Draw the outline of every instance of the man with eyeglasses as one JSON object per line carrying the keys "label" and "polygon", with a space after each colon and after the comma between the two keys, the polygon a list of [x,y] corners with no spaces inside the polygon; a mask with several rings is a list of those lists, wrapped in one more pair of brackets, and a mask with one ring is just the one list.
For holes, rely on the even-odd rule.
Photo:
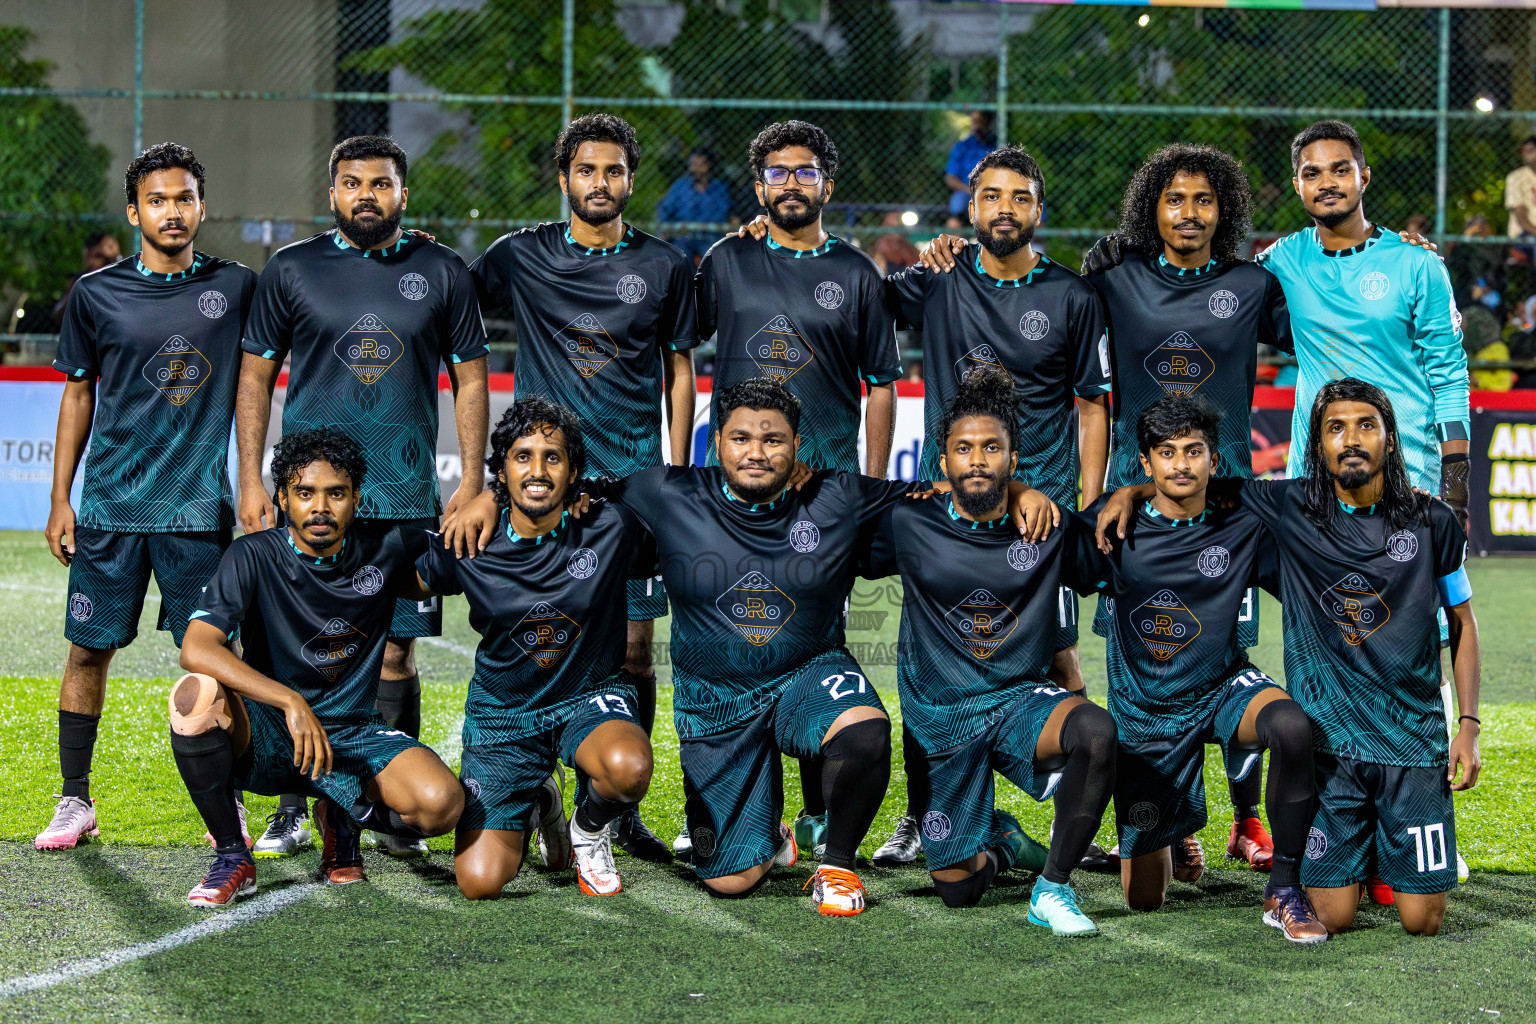
{"label": "man with eyeglasses", "polygon": [[[749,155],[757,196],[769,219],[766,238],[730,236],[715,244],[701,261],[696,279],[700,339],[716,336],[715,379],[710,421],[710,464],[717,463],[713,440],[719,431],[718,395],[743,380],[764,377],[784,385],[801,403],[799,460],[814,468],[859,473],[858,444],[861,391],[867,386],[865,474],[885,477],[894,427],[895,380],[902,376],[893,325],[884,308],[882,276],[873,260],[849,243],[824,231],[821,213],[832,194],[838,159],[836,146],[821,128],[795,119],[766,126],[750,144]],[[819,791],[820,767],[808,764],[803,771],[805,807],[797,842],[812,849],[820,843],[826,814]],[[685,835],[673,847],[681,854],[689,848]]]}

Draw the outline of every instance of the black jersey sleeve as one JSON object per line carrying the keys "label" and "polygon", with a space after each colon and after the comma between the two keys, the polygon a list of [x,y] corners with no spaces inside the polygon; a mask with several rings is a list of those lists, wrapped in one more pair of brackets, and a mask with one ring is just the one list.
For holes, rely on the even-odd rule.
{"label": "black jersey sleeve", "polygon": [[926,269],[919,265],[892,274],[884,280],[884,292],[887,315],[893,319],[897,328],[904,330],[921,330],[923,323],[923,314],[926,286],[931,277]]}
{"label": "black jersey sleeve", "polygon": [[1466,537],[1458,517],[1448,504],[1438,499],[1430,499],[1429,520],[1433,567],[1440,604],[1445,607],[1454,607],[1472,598],[1472,590],[1465,568]]}
{"label": "black jersey sleeve", "polygon": [[722,243],[716,243],[702,258],[694,278],[694,289],[697,338],[703,342],[715,335],[718,324],[718,287],[715,262]]}
{"label": "black jersey sleeve", "polygon": [[438,534],[428,534],[429,540],[426,549],[415,560],[414,569],[428,590],[441,595],[455,595],[463,592],[463,586],[457,575],[458,560],[453,551],[444,549]]}
{"label": "black jersey sleeve", "polygon": [[897,574],[899,570],[896,557],[896,546],[894,516],[897,505],[891,504],[884,507],[880,513],[868,522],[860,533],[856,561],[858,575],[868,579],[880,579]]}
{"label": "black jersey sleeve", "polygon": [[658,466],[622,477],[608,477],[584,480],[581,487],[592,495],[624,506],[634,513],[647,529],[654,530],[665,520],[666,512],[662,498],[662,488],[669,474],[675,471],[674,467]]}
{"label": "black jersey sleeve", "polygon": [[1111,566],[1109,557],[1099,550],[1096,540],[1097,515],[1106,499],[1102,496],[1082,512],[1064,511],[1060,528],[1063,532],[1061,552],[1061,581],[1078,593],[1085,595],[1105,590],[1109,587]]}
{"label": "black jersey sleeve", "polygon": [[96,345],[97,334],[94,314],[87,289],[77,282],[68,299],[53,362],[53,367],[74,380],[94,379],[101,374]]}
{"label": "black jersey sleeve", "polygon": [[672,262],[660,320],[657,330],[658,343],[669,351],[687,351],[696,348],[700,342],[697,318],[697,309],[691,260],[683,258]]}
{"label": "black jersey sleeve", "polygon": [[633,511],[622,505],[614,505],[624,525],[626,549],[634,553],[628,577],[632,579],[645,579],[655,577],[660,571],[660,559],[654,535]]}
{"label": "black jersey sleeve", "polygon": [[855,520],[862,526],[873,521],[894,504],[902,500],[910,493],[930,489],[927,482],[914,483],[905,481],[884,479],[840,471],[832,471],[850,495]]}
{"label": "black jersey sleeve", "polygon": [[511,261],[509,257],[510,234],[496,240],[470,264],[469,269],[482,315],[510,319],[513,313],[509,275]]}
{"label": "black jersey sleeve", "polygon": [[1288,353],[1294,353],[1294,347],[1285,295],[1279,280],[1273,273],[1265,270],[1266,286],[1264,299],[1265,307],[1260,319],[1260,341]]}
{"label": "black jersey sleeve", "polygon": [[1074,391],[1079,397],[1092,398],[1107,395],[1111,389],[1111,378],[1108,354],[1107,321],[1102,301],[1092,288],[1085,288],[1082,295],[1076,296],[1071,310],[1069,335],[1073,350]]}
{"label": "black jersey sleeve", "polygon": [[292,346],[292,315],[284,272],[285,260],[273,259],[267,263],[260,275],[242,339],[242,350],[280,362]]}
{"label": "black jersey sleeve", "polygon": [[859,374],[868,385],[881,385],[891,383],[902,376],[893,320],[887,311],[884,298],[884,281],[872,270],[860,286],[859,319]]}
{"label": "black jersey sleeve", "polygon": [[242,537],[226,549],[214,574],[205,587],[197,607],[190,617],[190,621],[205,621],[228,636],[233,636],[255,597],[257,576],[255,542],[241,543],[247,539]]}
{"label": "black jersey sleeve", "polygon": [[1271,530],[1276,529],[1289,487],[1301,485],[1299,481],[1287,480],[1247,480],[1238,484],[1234,481],[1225,486],[1237,486],[1237,491],[1241,504],[1250,510]]}
{"label": "black jersey sleeve", "polygon": [[440,355],[446,362],[457,363],[484,357],[489,351],[486,342],[486,334],[478,300],[476,283],[469,270],[458,257],[453,256],[449,272],[449,287],[445,312],[447,319],[446,330],[442,332]]}

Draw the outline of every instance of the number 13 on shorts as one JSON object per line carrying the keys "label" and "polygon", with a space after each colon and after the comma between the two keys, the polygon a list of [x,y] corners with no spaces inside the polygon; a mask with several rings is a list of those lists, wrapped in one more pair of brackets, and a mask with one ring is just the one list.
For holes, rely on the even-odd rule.
{"label": "number 13 on shorts", "polygon": [[622,696],[615,694],[603,694],[589,699],[589,703],[594,704],[602,713],[619,713],[633,718],[633,713],[627,702]]}

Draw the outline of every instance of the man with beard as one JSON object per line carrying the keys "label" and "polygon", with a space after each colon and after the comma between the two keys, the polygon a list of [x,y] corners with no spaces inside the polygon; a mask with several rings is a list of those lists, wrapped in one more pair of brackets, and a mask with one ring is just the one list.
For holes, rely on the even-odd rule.
{"label": "man with beard", "polygon": [[[885,284],[888,305],[900,325],[922,331],[925,370],[924,441],[920,477],[939,478],[945,436],[939,426],[965,372],[977,366],[1000,367],[1010,375],[1018,395],[1019,444],[1014,474],[1068,509],[1076,509],[1080,471],[1084,501],[1097,499],[1104,479],[1108,440],[1108,397],[1110,378],[1102,306],[1091,288],[1073,272],[1036,252],[1029,244],[1044,208],[1044,177],[1033,157],[1012,145],[989,153],[972,170],[970,214],[980,246],[962,248],[954,273],[942,273],[920,266],[892,275]],[[1058,594],[1052,679],[1072,692],[1084,688],[1077,653],[1077,597],[1067,586]],[[895,835],[876,852],[876,864],[909,864],[920,851],[916,820],[910,812],[899,821]],[[1076,435],[1072,428],[1074,406],[1079,414]],[[943,235],[933,249],[946,249]]]}
{"label": "man with beard", "polygon": [[[883,306],[881,271],[869,256],[823,229],[821,211],[833,193],[838,157],[835,145],[820,127],[793,119],[766,126],[748,146],[757,196],[770,221],[761,239],[739,235],[723,238],[703,258],[696,274],[700,339],[716,336],[714,395],[738,382],[762,376],[783,384],[800,402],[804,415],[799,459],[814,468],[858,472],[858,439],[861,390],[866,390],[864,472],[882,479],[886,474],[894,428],[895,382],[902,374],[893,326]],[[803,846],[820,845],[825,813],[816,781],[823,772],[812,762],[802,766],[803,810],[796,823]],[[710,435],[712,446],[721,426],[717,397],[711,406]],[[681,854],[687,850],[686,834],[674,846]]]}
{"label": "man with beard", "polygon": [[[1447,893],[1458,881],[1452,792],[1472,788],[1480,771],[1478,701],[1480,662],[1478,635],[1464,563],[1466,539],[1459,518],[1446,503],[1414,492],[1392,404],[1380,387],[1347,376],[1320,386],[1308,412],[1304,474],[1293,480],[1243,482],[1238,489],[1241,506],[1251,510],[1274,534],[1278,573],[1264,583],[1284,604],[1285,668],[1289,691],[1311,720],[1319,804],[1311,829],[1300,876],[1319,918],[1332,933],[1350,927],[1361,898],[1361,885],[1377,875],[1390,889],[1406,931],[1433,936],[1443,926]],[[1459,727],[1448,745],[1440,682],[1440,628],[1435,609],[1447,612]],[[1124,538],[1136,504],[1151,495],[1145,485],[1116,492],[1099,516],[1100,537],[1112,530]]]}
{"label": "man with beard", "polygon": [[[261,472],[274,384],[285,358],[291,361],[283,414],[283,433],[329,425],[341,426],[369,452],[373,461],[357,514],[363,520],[435,528],[442,508],[436,467],[438,366],[444,362],[452,388],[463,478],[448,507],[449,512],[481,490],[488,415],[485,336],[469,271],[452,250],[398,227],[407,202],[405,152],[387,137],[361,136],[338,143],[330,156],[331,203],[337,227],[279,250],[264,267],[245,337],[236,419],[240,478],[239,519],[246,533],[276,524],[274,509],[263,487]],[[378,707],[391,726],[415,737],[420,729],[420,683],[414,663],[414,638],[442,633],[439,599],[398,602],[383,661]],[[308,843],[303,798],[287,796],[257,846],[258,855],[283,856]],[[386,836],[384,848],[396,855],[425,855],[425,843]]]}
{"label": "man with beard", "polygon": [[[594,481],[593,491],[632,510],[653,533],[671,598],[675,725],[679,733],[693,868],[711,895],[740,898],[758,889],[774,865],[792,865],[799,857],[794,835],[779,819],[782,809],[781,753],[814,763],[827,814],[824,853],[810,884],[819,913],[843,917],[863,912],[866,893],[854,869],[855,856],[886,791],[891,755],[889,721],[874,687],[844,645],[844,605],[851,588],[860,533],[882,510],[914,489],[914,485],[825,469],[792,487],[799,443],[800,401],[777,381],[753,377],[718,392],[717,467],[656,467],[616,481]],[[482,495],[459,517],[455,540],[477,528],[482,550],[499,521],[494,503]],[[1010,489],[1015,520],[1035,530],[1050,513],[1046,497],[1015,483]]]}
{"label": "man with beard", "polygon": [[[52,819],[34,841],[37,849],[68,849],[98,830],[88,779],[112,655],[134,639],[152,570],[160,592],[159,627],[181,645],[188,617],[230,540],[234,517],[227,467],[228,436],[237,393],[234,366],[257,279],[253,270],[193,249],[204,214],[205,169],[188,148],[168,142],[148,148],[129,165],[125,177],[127,218],[143,235],[143,252],[82,276],[69,296],[54,366],[66,375],[55,445],[52,502],[45,533],[52,554],[70,570],[65,636],[71,642],[60,689],[58,746],[63,785]],[[70,489],[88,438],[90,443],[78,518],[70,503]]]}
{"label": "man with beard", "polygon": [[[1092,540],[1092,529],[1074,518],[1035,545],[1006,529],[1008,481],[1016,471],[1022,432],[1017,382],[999,366],[977,366],[960,379],[936,426],[944,444],[939,466],[955,488],[948,496],[888,505],[869,532],[873,539],[859,571],[871,579],[899,573],[903,586],[898,679],[903,714],[910,814],[917,816],[933,884],[947,907],[975,906],[997,875],[1019,865],[1040,872],[1030,899],[1029,921],[1064,936],[1093,935],[1098,930],[1080,908],[1068,878],[1093,840],[1115,784],[1116,732],[1110,713],[1048,681],[1061,582],[1091,591],[1095,577],[1080,579],[1069,551]],[[1055,799],[1056,818],[1049,853],[1039,856],[1012,815],[994,809],[993,769],[1037,800]]]}
{"label": "man with beard", "polygon": [[[569,223],[550,223],[502,236],[471,267],[485,314],[509,311],[518,329],[514,398],[543,395],[574,411],[583,422],[588,462],[597,474],[618,477],[662,464],[660,395],[666,404],[670,462],[681,466],[689,463],[695,395],[692,349],[697,346],[691,261],[676,248],[623,222],[641,152],[632,127],[617,116],[595,112],[576,119],[561,132],[555,149],[560,182],[572,210]],[[664,586],[655,579],[629,579],[628,651],[620,682],[637,690],[637,718],[648,733],[655,719],[656,681],[652,651],[654,620],[668,613]],[[670,850],[643,825],[637,809],[631,808],[615,823],[614,838],[630,854],[653,860],[671,860]]]}
{"label": "man with beard", "polygon": [[[273,448],[272,475],[287,527],[246,534],[229,546],[191,616],[180,663],[189,672],[173,685],[169,699],[170,743],[179,773],[213,840],[216,853],[209,873],[186,897],[195,906],[222,907],[256,890],[255,864],[242,839],[233,793],[237,787],[271,795],[293,790],[316,797],[315,816],[323,838],[320,878],[331,886],[363,881],[359,822],[415,842],[452,830],[464,806],[464,790],[437,754],[385,722],[375,707],[384,650],[396,596],[425,597],[413,568],[429,535],[397,524],[361,522],[354,517],[369,467],[359,444],[339,430],[323,428],[288,434]],[[248,639],[244,661],[225,646],[238,631]]]}
{"label": "man with beard", "polygon": [[[637,806],[652,776],[652,751],[646,731],[637,720],[637,694],[623,674],[627,578],[656,574],[655,547],[648,530],[624,507],[601,502],[579,518],[569,508],[586,463],[585,435],[573,412],[540,396],[516,400],[491,435],[492,489],[501,514],[494,537],[478,558],[459,560],[437,542],[416,563],[422,585],[434,593],[467,595],[471,625],[481,636],[464,714],[462,779],[468,795],[456,833],[454,870],[459,889],[470,899],[494,899],[521,868],[528,828],[536,822],[545,866],[562,871],[574,860],[579,886],[588,896],[612,896],[623,888],[611,851],[614,823]],[[577,806],[567,832],[561,788],[549,775],[560,761],[577,771]]]}

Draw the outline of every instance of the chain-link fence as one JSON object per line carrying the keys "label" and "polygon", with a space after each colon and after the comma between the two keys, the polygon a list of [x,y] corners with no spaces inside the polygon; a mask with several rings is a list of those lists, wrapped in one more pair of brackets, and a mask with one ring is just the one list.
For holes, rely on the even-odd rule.
{"label": "chain-link fence", "polygon": [[[49,331],[52,310],[91,230],[115,231],[129,251],[119,174],[139,146],[169,138],[191,145],[209,167],[209,220],[198,246],[260,266],[272,249],[327,225],[325,157],[337,138],[365,132],[391,133],[411,152],[409,219],[471,256],[505,229],[562,215],[552,141],[567,118],[599,108],[635,123],[644,150],[629,215],[643,226],[709,213],[710,232],[757,212],[746,161],[747,143],[765,123],[794,115],[823,125],[841,151],[830,226],[870,247],[933,233],[950,214],[946,167],[975,110],[994,115],[996,137],[1028,146],[1047,174],[1046,244],[1071,263],[1087,240],[1113,225],[1127,177],[1150,150],[1173,140],[1212,142],[1242,159],[1255,186],[1255,229],[1262,238],[1303,226],[1304,213],[1291,191],[1288,141],[1301,126],[1321,116],[1343,116],[1360,128],[1374,174],[1366,205],[1371,218],[1397,228],[1422,215],[1428,233],[1459,234],[1470,214],[1485,213],[1497,235],[1505,232],[1504,179],[1536,117],[1536,21],[1528,10],[1298,11],[881,0],[563,0],[385,0],[203,0],[8,0],[0,5],[0,210],[9,243],[0,253],[0,285],[12,311],[9,333]],[[684,197],[690,153],[709,153],[714,203],[662,203],[674,183]]]}

